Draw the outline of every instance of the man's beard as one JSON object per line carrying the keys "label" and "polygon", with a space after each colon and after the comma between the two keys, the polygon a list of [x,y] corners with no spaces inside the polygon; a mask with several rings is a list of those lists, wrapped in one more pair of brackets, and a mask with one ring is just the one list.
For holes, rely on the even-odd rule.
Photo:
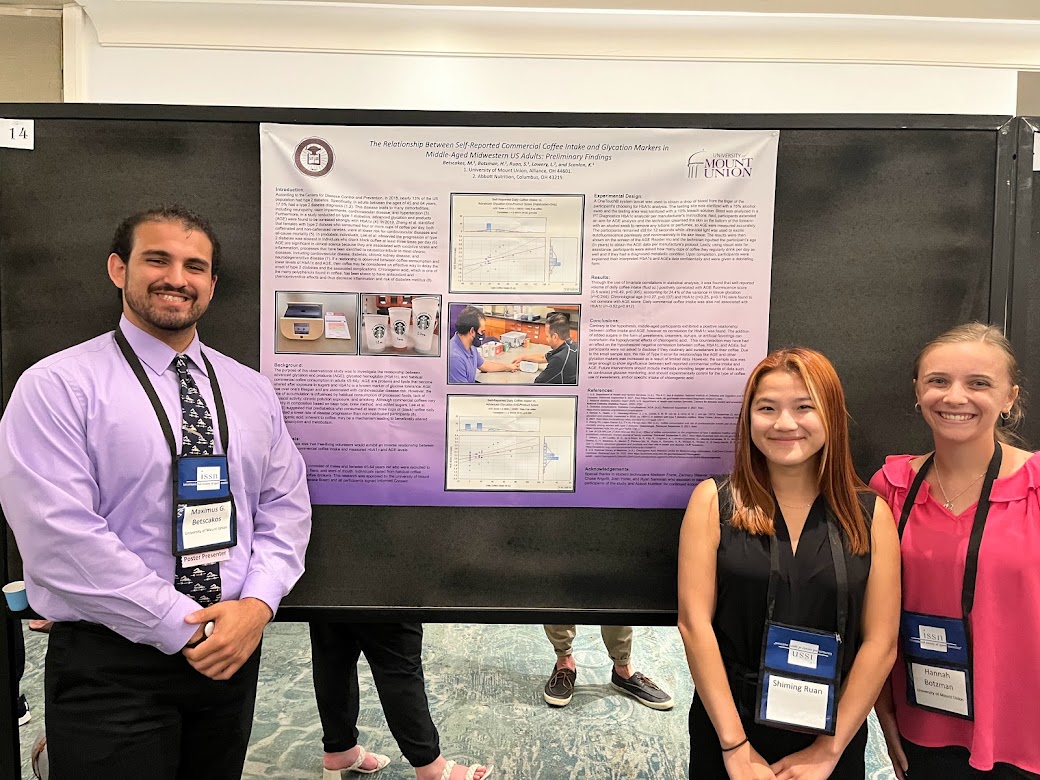
{"label": "man's beard", "polygon": [[[124,296],[127,306],[142,320],[159,329],[173,332],[185,330],[195,324],[206,310],[208,303],[201,302],[198,296],[184,288],[177,288],[167,285],[147,290],[143,299],[128,289],[124,289]],[[179,293],[191,297],[192,301],[191,305],[186,311],[178,312],[161,311],[156,305],[152,298],[152,294],[163,292]]]}

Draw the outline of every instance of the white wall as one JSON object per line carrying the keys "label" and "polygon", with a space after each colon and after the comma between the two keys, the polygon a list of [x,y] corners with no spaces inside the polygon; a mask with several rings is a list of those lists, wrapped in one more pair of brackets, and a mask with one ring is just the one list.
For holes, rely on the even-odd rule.
{"label": "white wall", "polygon": [[947,67],[919,65],[621,60],[318,52],[100,45],[92,23],[86,17],[75,43],[78,92],[66,98],[83,102],[313,107],[528,111],[746,113],[912,113],[1015,114],[1018,70],[1005,68]]}

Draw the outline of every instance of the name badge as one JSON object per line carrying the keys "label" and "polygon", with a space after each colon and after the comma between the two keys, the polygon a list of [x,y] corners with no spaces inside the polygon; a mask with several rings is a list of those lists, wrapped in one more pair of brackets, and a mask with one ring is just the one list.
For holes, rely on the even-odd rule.
{"label": "name badge", "polygon": [[971,720],[973,715],[972,677],[966,625],[962,619],[929,615],[920,613],[904,612],[901,621],[901,639],[907,674],[907,700],[912,706]]}
{"label": "name badge", "polygon": [[213,549],[233,545],[233,517],[232,502],[228,501],[195,505],[179,505],[177,519],[178,547],[181,554]]}
{"label": "name badge", "polygon": [[766,629],[760,674],[759,699],[755,722],[801,731],[833,735],[835,731],[837,694],[840,672],[840,643],[837,635],[770,622]]}
{"label": "name badge", "polygon": [[815,682],[799,678],[791,678],[767,673],[764,683],[765,692],[762,716],[766,722],[798,726],[823,731],[827,728],[828,712],[833,700],[833,687],[828,684]]}

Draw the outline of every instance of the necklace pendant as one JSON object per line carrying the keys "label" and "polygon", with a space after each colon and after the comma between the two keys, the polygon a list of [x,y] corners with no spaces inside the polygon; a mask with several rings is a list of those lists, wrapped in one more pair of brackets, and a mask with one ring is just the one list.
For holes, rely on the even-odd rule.
{"label": "necklace pendant", "polygon": [[953,502],[951,501],[946,501],[943,505],[946,510],[948,511],[952,511]]}

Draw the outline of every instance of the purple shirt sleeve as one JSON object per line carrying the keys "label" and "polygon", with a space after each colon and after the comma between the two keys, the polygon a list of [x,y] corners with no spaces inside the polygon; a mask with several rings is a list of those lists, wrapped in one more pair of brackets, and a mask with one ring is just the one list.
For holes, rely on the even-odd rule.
{"label": "purple shirt sleeve", "polygon": [[58,595],[78,619],[104,624],[132,641],[151,644],[169,654],[180,651],[197,628],[184,622],[184,617],[200,607],[157,574],[110,529],[105,519],[96,512],[101,497],[87,446],[85,398],[70,383],[54,373],[30,370],[20,378],[0,424],[0,482],[4,512],[19,545],[31,591],[37,588]]}
{"label": "purple shirt sleeve", "polygon": [[[197,628],[183,618],[201,607],[173,586],[175,559],[171,551],[172,522],[170,453],[151,405],[110,334],[54,355],[21,375],[0,425],[0,499],[23,559],[29,602],[44,617],[63,621],[82,620],[102,624],[134,642],[152,645],[169,654],[180,651]],[[311,521],[305,464],[286,429],[271,382],[228,358],[209,351],[223,391],[229,425],[229,474],[238,517],[238,543],[220,565],[224,600],[257,597],[274,611],[302,574]],[[180,425],[181,413],[177,374],[170,366],[174,351],[124,322],[121,326],[140,358],[172,426]],[[214,396],[195,341],[186,351],[194,365],[190,369],[211,409]]]}
{"label": "purple shirt sleeve", "polygon": [[466,366],[464,358],[456,354],[449,355],[449,371],[448,382],[454,384],[464,384],[469,381],[466,370]]}
{"label": "purple shirt sleeve", "polygon": [[281,600],[304,572],[304,556],[311,530],[311,511],[306,476],[306,466],[285,425],[279,402],[269,381],[265,379],[273,416],[274,440],[253,519],[252,553],[240,598],[259,598],[276,614]]}

